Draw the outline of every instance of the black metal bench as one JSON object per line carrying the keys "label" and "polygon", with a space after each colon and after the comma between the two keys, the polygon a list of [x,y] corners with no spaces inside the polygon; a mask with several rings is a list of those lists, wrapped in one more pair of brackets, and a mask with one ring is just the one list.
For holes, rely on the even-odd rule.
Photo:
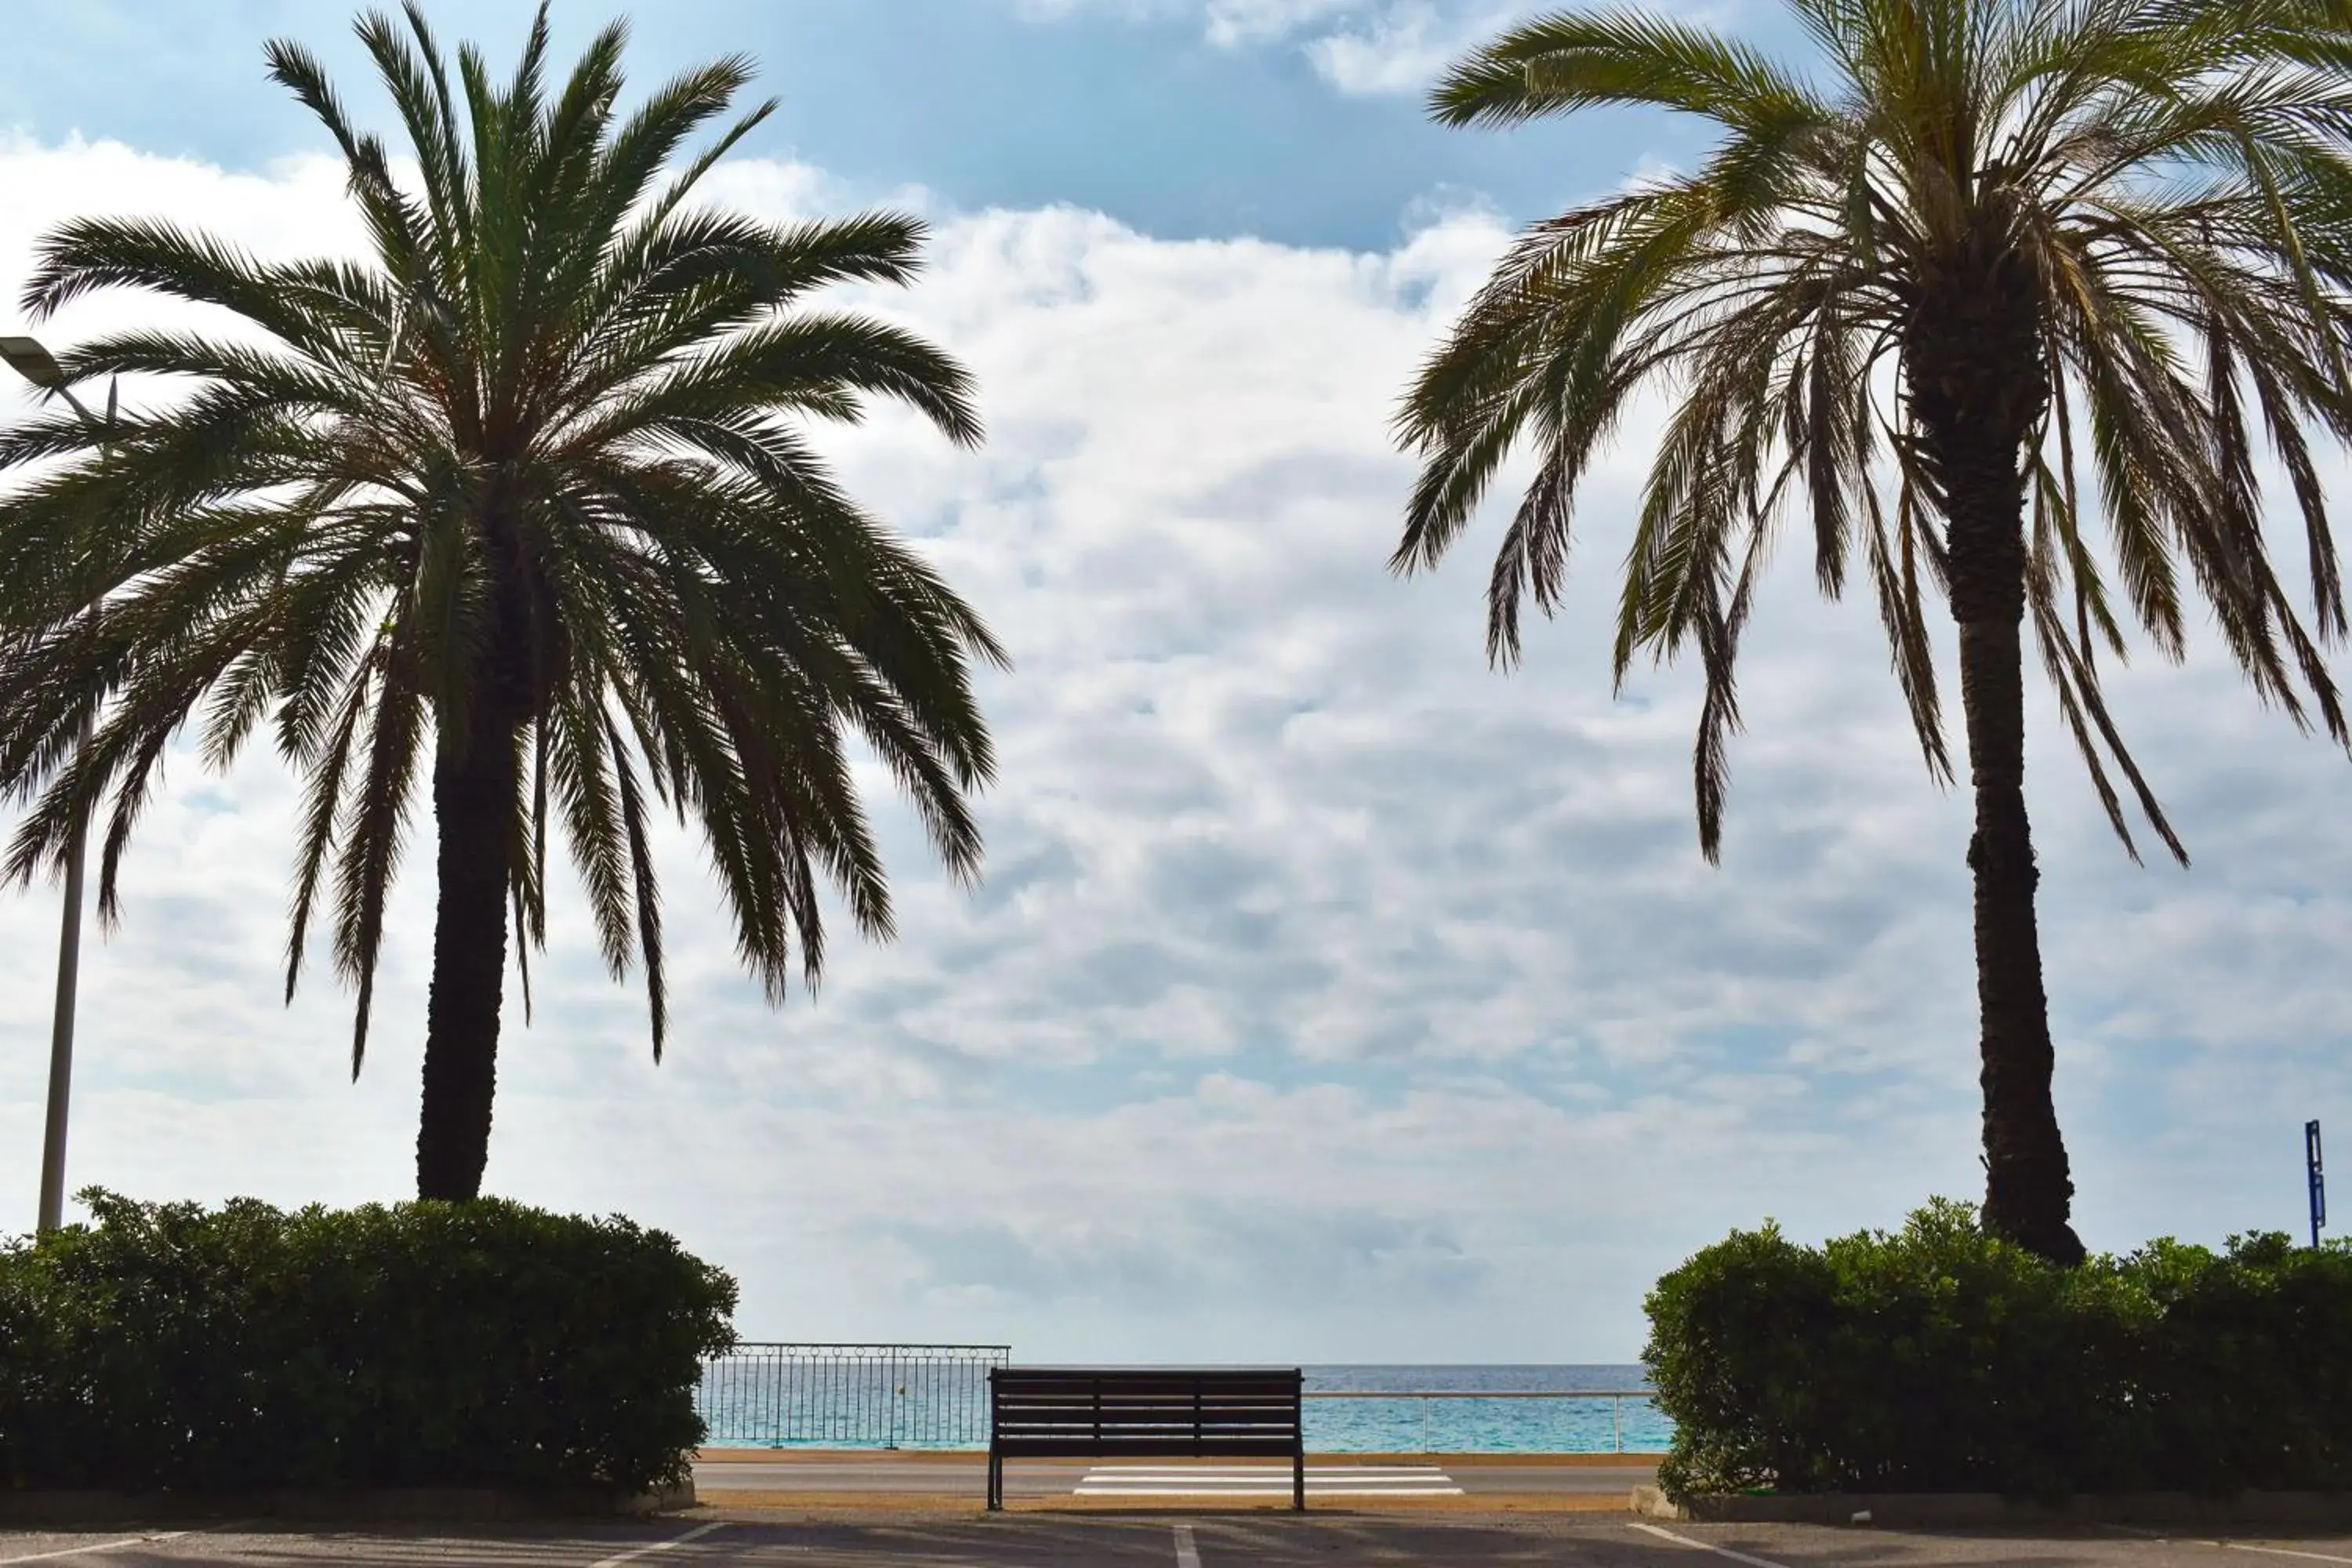
{"label": "black metal bench", "polygon": [[992,1407],[987,1508],[1003,1509],[1004,1461],[1008,1458],[1278,1458],[1291,1460],[1293,1508],[1305,1509],[1302,1373],[1298,1369],[1044,1369],[999,1366],[991,1371]]}

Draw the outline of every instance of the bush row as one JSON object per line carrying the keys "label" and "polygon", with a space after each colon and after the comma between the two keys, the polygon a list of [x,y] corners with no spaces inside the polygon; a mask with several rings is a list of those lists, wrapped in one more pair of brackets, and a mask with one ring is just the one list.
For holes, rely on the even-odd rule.
{"label": "bush row", "polygon": [[735,1284],[661,1234],[620,1220],[566,1217],[498,1200],[284,1212],[255,1201],[147,1205],[94,1190],[82,1194],[96,1222],[0,1247],[0,1486],[210,1491],[405,1486],[641,1489],[679,1479],[703,1428],[691,1402],[702,1359],[730,1343]]}
{"label": "bush row", "polygon": [[1915,1215],[1900,1233],[1863,1233],[1811,1248],[1771,1227],[1733,1234],[1661,1279],[1647,1302],[1653,1334],[1645,1355],[1677,1436],[1660,1479],[1670,1495],[1740,1491],[1996,1491],[2017,1495],[2124,1490],[2352,1489],[2352,1248],[2300,1248],[2278,1233],[2235,1237],[2222,1253],[2167,1240],[2066,1270],[1983,1234],[1969,1208],[1941,1201]]}

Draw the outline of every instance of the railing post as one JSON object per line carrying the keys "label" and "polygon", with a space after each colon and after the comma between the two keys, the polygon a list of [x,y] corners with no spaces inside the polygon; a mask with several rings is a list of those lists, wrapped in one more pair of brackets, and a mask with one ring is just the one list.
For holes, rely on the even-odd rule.
{"label": "railing post", "polygon": [[1612,1415],[1614,1452],[1621,1455],[1624,1452],[1622,1423],[1622,1394],[1612,1398]]}

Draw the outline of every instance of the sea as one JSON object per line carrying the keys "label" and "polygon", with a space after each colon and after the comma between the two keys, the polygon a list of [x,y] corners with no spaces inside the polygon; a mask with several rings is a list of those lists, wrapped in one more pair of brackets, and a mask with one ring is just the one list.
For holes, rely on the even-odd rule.
{"label": "sea", "polygon": [[1647,1368],[1627,1363],[1541,1364],[1333,1364],[1304,1368],[1307,1392],[1388,1393],[1381,1398],[1309,1398],[1304,1405],[1307,1447],[1316,1452],[1555,1453],[1662,1452],[1671,1444],[1673,1425],[1643,1392],[1647,1386]]}
{"label": "sea", "polygon": [[[1324,1453],[1656,1453],[1668,1447],[1674,1427],[1646,1394],[1646,1369],[1637,1364],[1349,1363],[1306,1366],[1305,1430],[1309,1451]],[[855,1358],[728,1358],[709,1367],[696,1398],[713,1445],[897,1448],[966,1448],[986,1446],[986,1366],[969,1359],[945,1363],[894,1357],[886,1353]]]}

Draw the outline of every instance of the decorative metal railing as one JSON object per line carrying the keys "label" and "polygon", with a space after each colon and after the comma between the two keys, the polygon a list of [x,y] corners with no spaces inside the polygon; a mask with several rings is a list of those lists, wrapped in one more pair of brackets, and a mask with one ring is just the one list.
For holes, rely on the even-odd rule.
{"label": "decorative metal railing", "polygon": [[[712,1445],[877,1448],[982,1449],[989,1443],[989,1368],[1009,1363],[1009,1345],[745,1342],[706,1363],[696,1398]],[[1657,1452],[1668,1446],[1673,1429],[1647,1388],[1580,1390],[1306,1390],[1308,1447],[1315,1452]]]}
{"label": "decorative metal railing", "polygon": [[712,1444],[892,1448],[984,1448],[989,1439],[989,1368],[1009,1361],[1009,1345],[745,1342],[706,1363],[695,1399]]}

